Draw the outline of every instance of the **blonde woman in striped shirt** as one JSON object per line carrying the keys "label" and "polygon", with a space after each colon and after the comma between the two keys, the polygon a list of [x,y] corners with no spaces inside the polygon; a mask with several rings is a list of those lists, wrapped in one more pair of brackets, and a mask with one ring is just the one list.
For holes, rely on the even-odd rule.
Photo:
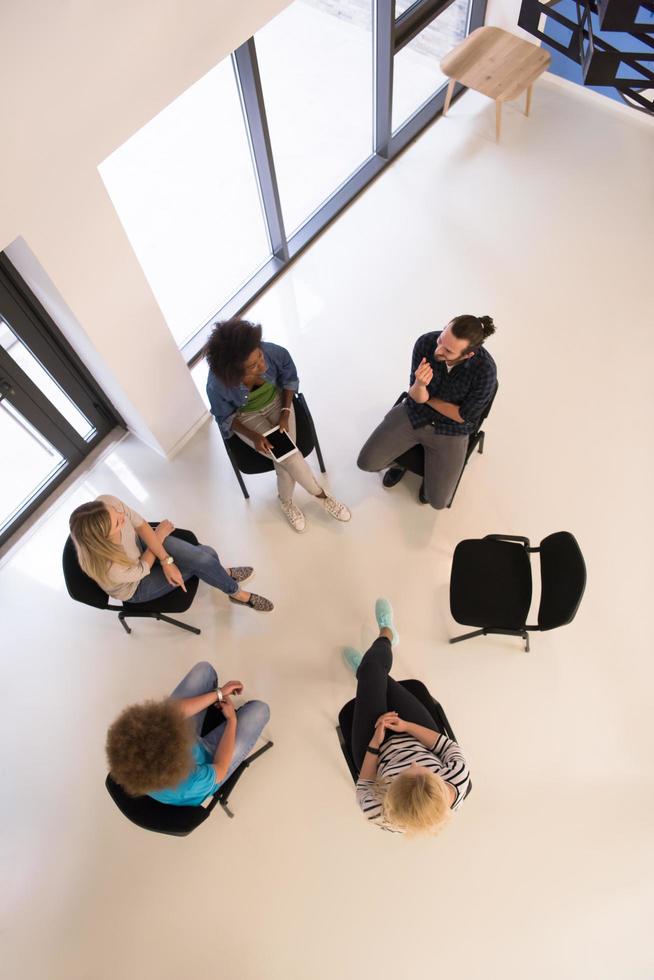
{"label": "blonde woman in striped shirt", "polygon": [[465,760],[457,743],[438,731],[435,721],[425,706],[410,692],[389,676],[392,665],[392,647],[399,639],[392,621],[392,608],[386,599],[378,599],[376,605],[376,617],[381,633],[363,658],[355,649],[346,648],[344,655],[347,664],[357,675],[357,688],[352,733],[352,752],[359,774],[356,789],[357,801],[367,819],[384,829],[398,833],[416,834],[437,832],[465,797],[470,782]]}

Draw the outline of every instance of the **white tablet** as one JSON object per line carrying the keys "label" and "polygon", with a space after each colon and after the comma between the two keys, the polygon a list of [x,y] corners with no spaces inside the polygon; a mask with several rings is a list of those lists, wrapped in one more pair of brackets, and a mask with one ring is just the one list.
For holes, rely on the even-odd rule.
{"label": "white tablet", "polygon": [[280,431],[279,426],[275,427],[264,433],[264,435],[272,445],[272,454],[276,461],[281,462],[293,454],[299,451],[297,446],[293,441],[288,433]]}

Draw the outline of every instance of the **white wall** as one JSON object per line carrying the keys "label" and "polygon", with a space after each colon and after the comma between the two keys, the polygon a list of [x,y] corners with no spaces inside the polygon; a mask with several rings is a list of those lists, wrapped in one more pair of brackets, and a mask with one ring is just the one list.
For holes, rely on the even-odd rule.
{"label": "white wall", "polygon": [[[106,379],[116,379],[108,390],[142,439],[159,451],[169,455],[206,415],[203,404],[126,237],[98,173],[98,163],[284,7],[290,0],[194,0],[192,6],[182,0],[116,0],[110,5],[94,0],[70,0],[62,5],[43,0],[2,5],[2,58],[0,62],[0,131],[11,136],[0,153],[0,185],[6,193],[0,211],[0,249],[22,237],[32,255],[25,267],[34,273],[33,284],[44,290],[49,279],[54,291],[51,305],[66,304],[71,338],[91,369],[102,361]],[[79,324],[84,334],[75,344],[73,324]]]}

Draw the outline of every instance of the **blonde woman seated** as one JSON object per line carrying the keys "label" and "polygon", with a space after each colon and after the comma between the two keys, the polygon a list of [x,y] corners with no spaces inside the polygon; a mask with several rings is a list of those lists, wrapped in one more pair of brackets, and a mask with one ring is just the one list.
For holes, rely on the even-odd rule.
{"label": "blonde woman seated", "polygon": [[[126,708],[109,728],[106,749],[111,775],[131,796],[148,795],[161,802],[172,805],[197,806],[216,791],[250,753],[270,717],[268,705],[258,700],[249,701],[235,710],[230,697],[243,693],[242,681],[231,681],[219,688],[216,670],[206,661],[195,665],[167,699],[132,705]],[[207,709],[214,704],[221,709],[224,721],[205,735],[201,735]]]}
{"label": "blonde woman seated", "polygon": [[102,494],[94,501],[81,505],[70,515],[70,530],[81,569],[109,595],[121,601],[135,603],[152,601],[179,587],[186,591],[185,581],[194,576],[227,594],[230,601],[261,611],[271,611],[274,605],[267,598],[242,590],[240,584],[253,574],[253,567],[236,566],[226,570],[222,565],[216,551],[208,545],[194,545],[172,535],[175,526],[167,519],[153,529],[140,515],[114,496]]}
{"label": "blonde woman seated", "polygon": [[344,658],[357,677],[357,689],[352,731],[352,754],[359,773],[356,789],[357,800],[366,818],[383,829],[399,833],[415,834],[436,832],[462,803],[469,785],[469,776],[465,760],[457,744],[439,732],[429,711],[414,695],[388,675],[392,666],[392,645],[397,643],[398,637],[392,621],[392,608],[386,599],[378,599],[376,605],[376,616],[380,631],[379,637],[363,657],[353,648],[345,648]]}

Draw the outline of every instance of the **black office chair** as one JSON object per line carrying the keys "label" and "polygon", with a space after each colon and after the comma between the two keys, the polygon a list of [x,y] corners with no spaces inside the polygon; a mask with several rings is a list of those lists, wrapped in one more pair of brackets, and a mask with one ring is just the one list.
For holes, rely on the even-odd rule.
{"label": "black office chair", "polygon": [[[438,731],[452,740],[456,741],[454,733],[443,708],[432,696],[424,684],[418,680],[411,679],[398,682],[406,689],[416,697],[427,709],[436,723]],[[339,722],[336,729],[340,745],[352,778],[355,784],[359,777],[359,771],[356,766],[353,758],[351,744],[351,737],[355,706],[355,699],[351,699],[341,710],[339,714]],[[472,787],[470,780],[465,796],[468,796]]]}
{"label": "black office chair", "polygon": [[[539,547],[530,547],[529,539],[521,536],[491,534],[481,539],[471,539],[460,542],[454,552],[450,584],[450,605],[453,618],[460,624],[481,627],[473,631],[451,639],[451,643],[482,635],[501,634],[520,636],[525,640],[525,651],[530,649],[528,631],[544,631],[566,625],[574,619],[583,595],[586,583],[586,567],[578,543],[571,533],[563,531],[550,534],[542,540]],[[541,597],[537,625],[526,625],[532,595],[531,553],[540,553],[541,581]]]}
{"label": "black office chair", "polygon": [[[274,467],[272,460],[259,453],[235,434],[224,440],[226,451],[245,499],[249,499],[249,494],[241,473],[249,475],[272,471]],[[296,443],[303,456],[307,457],[315,449],[317,456],[321,474],[326,472],[324,463],[314,423],[305,398],[303,394],[297,393],[293,399],[296,422]]]}
{"label": "black office chair", "polygon": [[[492,395],[480,418],[474,431],[469,434],[465,460],[450,500],[447,506],[451,507],[464,471],[470,457],[476,450],[483,455],[485,434],[481,427],[490,413],[498,388],[497,380]],[[400,467],[424,478],[424,450],[422,445],[418,444],[399,456],[392,465]],[[395,405],[402,403],[408,396],[408,392],[403,392],[396,401]]]}
{"label": "black office chair", "polygon": [[[118,613],[118,618],[127,633],[133,632],[126,621],[126,617],[151,618],[163,621],[198,635],[202,633],[200,629],[171,618],[166,613],[183,613],[192,605],[200,580],[196,577],[191,577],[185,583],[186,593],[180,587],[157,599],[148,602],[136,603],[124,602],[120,605],[110,604],[110,598],[98,584],[83,572],[79,565],[76,549],[71,537],[69,536],[63,549],[62,564],[64,577],[68,593],[76,601],[101,609]],[[192,544],[199,544],[196,536],[190,531],[176,528],[171,534]]]}
{"label": "black office chair", "polygon": [[[208,805],[190,806],[179,806],[163,803],[147,795],[136,797],[130,796],[108,773],[105,784],[110,796],[118,808],[130,821],[143,829],[168,835],[182,837],[189,834],[205,821],[218,803],[229,818],[235,817],[228,805],[230,796],[236,784],[246,770],[255,760],[273,746],[273,742],[268,740],[262,747],[241,763],[228,779],[221,784]],[[203,736],[222,722],[222,713],[214,705],[207,710],[202,730]]]}

